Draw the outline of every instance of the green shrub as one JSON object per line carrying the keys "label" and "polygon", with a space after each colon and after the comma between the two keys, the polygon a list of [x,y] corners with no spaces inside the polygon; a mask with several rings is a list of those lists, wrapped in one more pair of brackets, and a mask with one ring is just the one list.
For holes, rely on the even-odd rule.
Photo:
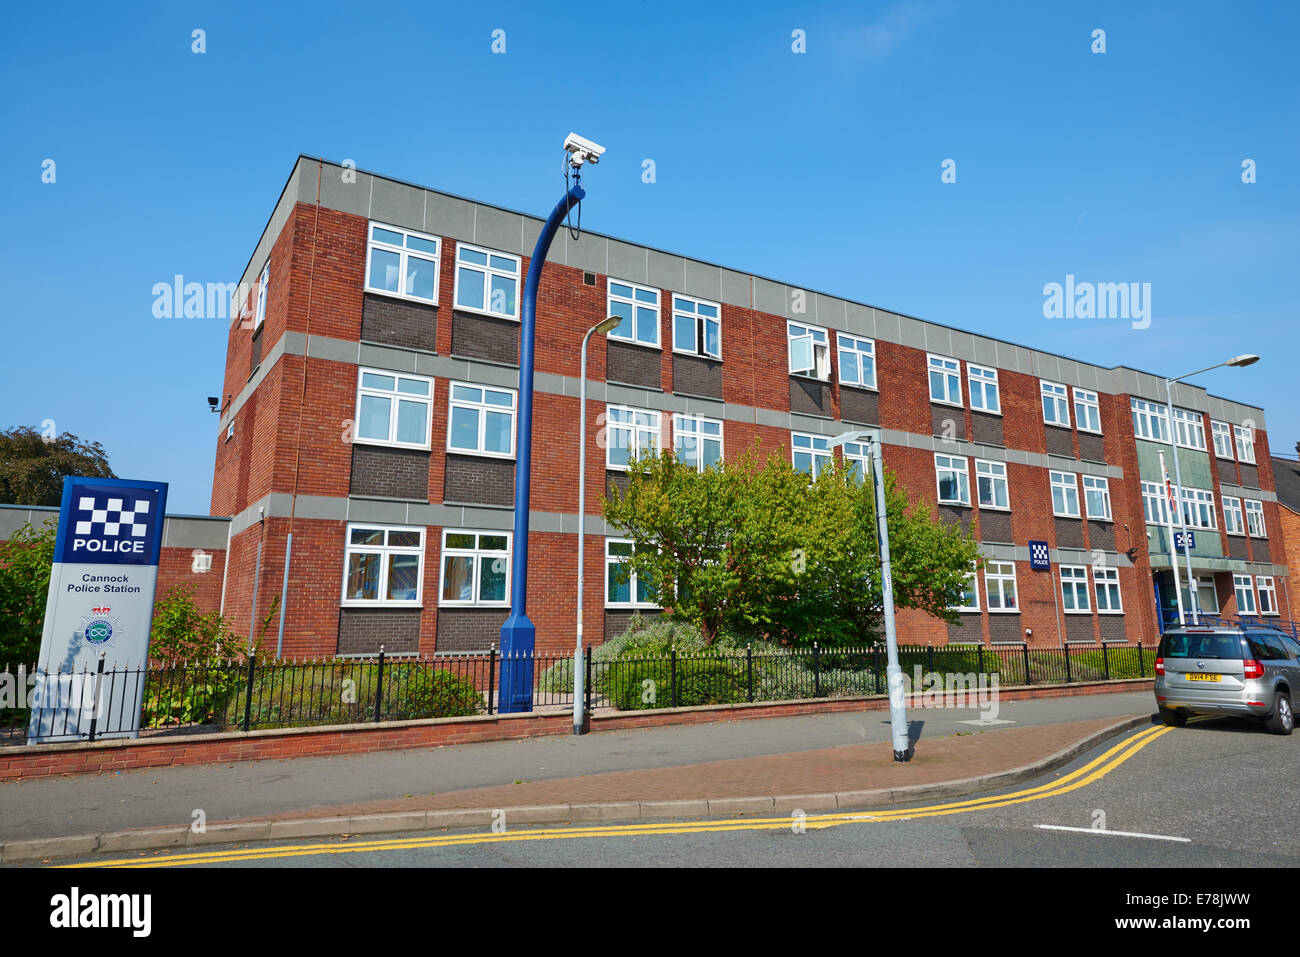
{"label": "green shrub", "polygon": [[214,661],[208,664],[184,667],[177,666],[147,673],[142,704],[142,726],[147,727],[161,727],[174,725],[207,724],[222,721],[233,700],[238,697],[245,680],[245,670],[237,664]]}
{"label": "green shrub", "polygon": [[[679,656],[676,672],[676,705],[682,707],[742,702],[748,699],[744,663],[713,656]],[[673,707],[673,672],[671,662],[666,660],[630,658],[612,662],[605,673],[603,690],[611,705],[620,710],[636,710]]]}

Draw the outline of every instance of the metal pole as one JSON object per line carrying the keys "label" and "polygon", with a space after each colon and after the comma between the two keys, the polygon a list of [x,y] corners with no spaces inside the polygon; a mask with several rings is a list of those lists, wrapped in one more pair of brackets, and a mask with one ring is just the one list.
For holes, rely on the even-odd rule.
{"label": "metal pole", "polygon": [[880,441],[872,436],[867,439],[871,449],[873,487],[875,492],[877,536],[880,548],[881,570],[881,591],[887,647],[887,686],[889,690],[891,728],[895,762],[910,761],[912,750],[909,739],[905,703],[904,677],[899,663],[894,604],[881,445]]}
{"label": "metal pole", "polygon": [[587,376],[587,357],[590,337],[605,323],[603,322],[588,330],[583,339],[581,352],[578,503],[578,553],[576,644],[574,654],[574,715],[573,734],[582,734],[584,721],[583,673],[582,660],[584,640],[583,636],[585,532],[585,472]]}
{"label": "metal pole", "polygon": [[[1173,509],[1177,508],[1181,514],[1180,504],[1170,503],[1171,510],[1166,525],[1166,529],[1169,536],[1169,549],[1172,568],[1175,580],[1175,590],[1180,626],[1185,625],[1185,618],[1181,592],[1181,583],[1177,552],[1174,540]],[[1163,451],[1158,451],[1158,457],[1161,473],[1161,482],[1166,500],[1171,494],[1168,482],[1168,476],[1163,457]],[[1175,498],[1180,497],[1180,491]]]}
{"label": "metal pole", "polygon": [[290,531],[287,536],[286,545],[285,560],[280,608],[279,628],[277,642],[277,659],[281,658],[283,642],[290,567],[293,535]]}
{"label": "metal pole", "polygon": [[[1189,602],[1194,623],[1199,624],[1199,602],[1195,587],[1184,506],[1178,454],[1177,431],[1173,416],[1171,387],[1174,380],[1166,378],[1167,412],[1170,430],[1170,437],[1175,470],[1175,482],[1177,493],[1178,511],[1183,537],[1183,549],[1187,564],[1187,575],[1189,594]],[[1171,545],[1171,554],[1175,567],[1177,563],[1176,551]]]}

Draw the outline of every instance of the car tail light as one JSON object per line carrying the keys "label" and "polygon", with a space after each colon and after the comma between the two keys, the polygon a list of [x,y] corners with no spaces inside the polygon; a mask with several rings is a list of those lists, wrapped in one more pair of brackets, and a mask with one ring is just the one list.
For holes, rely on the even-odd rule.
{"label": "car tail light", "polygon": [[1154,667],[1156,675],[1165,675],[1165,667],[1163,657],[1158,657],[1155,661]]}
{"label": "car tail light", "polygon": [[1257,679],[1263,676],[1264,672],[1264,667],[1258,660],[1248,660],[1243,663],[1244,676],[1248,679]]}

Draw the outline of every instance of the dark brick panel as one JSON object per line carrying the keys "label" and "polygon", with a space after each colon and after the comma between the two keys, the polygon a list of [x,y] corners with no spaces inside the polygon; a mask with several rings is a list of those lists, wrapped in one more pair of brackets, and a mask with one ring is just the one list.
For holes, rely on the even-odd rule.
{"label": "dark brick panel", "polygon": [[1094,549],[1101,549],[1112,551],[1116,548],[1113,523],[1093,521],[1088,521],[1090,547]]}
{"label": "dark brick panel", "polygon": [[877,392],[845,386],[841,386],[840,392],[841,417],[843,421],[875,425],[879,425],[879,397]]}
{"label": "dark brick panel", "polygon": [[645,618],[655,618],[661,614],[660,609],[618,610],[606,609],[604,615],[604,640],[608,641],[625,633],[634,615],[638,614]]}
{"label": "dark brick panel", "polygon": [[661,390],[661,353],[657,350],[607,339],[606,344],[606,381],[637,385]]}
{"label": "dark brick panel", "polygon": [[443,500],[447,502],[498,505],[512,505],[514,498],[514,486],[515,464],[513,460],[451,454],[446,455]]}
{"label": "dark brick panel", "polygon": [[1025,637],[1020,613],[989,613],[990,637],[992,641],[1023,641]]}
{"label": "dark brick panel", "polygon": [[1003,420],[1001,416],[972,411],[972,437],[975,442],[984,444],[1004,446]]}
{"label": "dark brick panel", "polygon": [[357,443],[353,445],[351,476],[349,493],[353,495],[366,495],[428,501],[428,478],[430,453],[422,450],[391,448]]}
{"label": "dark brick panel", "polygon": [[1103,436],[1080,431],[1078,435],[1079,453],[1081,459],[1100,462],[1105,461],[1104,444]]}
{"label": "dark brick panel", "polygon": [[1056,543],[1057,548],[1083,548],[1082,521],[1074,519],[1055,517]]}
{"label": "dark brick panel", "polygon": [[1127,637],[1124,617],[1120,615],[1099,615],[1098,619],[1101,637],[1103,641],[1124,641]]}
{"label": "dark brick panel", "polygon": [[940,520],[946,524],[960,524],[964,532],[970,530],[973,514],[972,509],[960,506],[942,504],[938,506]]}
{"label": "dark brick panel", "polygon": [[673,354],[673,392],[718,399],[722,400],[722,362],[715,360],[681,354]]}
{"label": "dark brick panel", "polygon": [[830,416],[832,412],[830,387],[828,383],[817,380],[791,376],[789,382],[790,411],[807,414]]}
{"label": "dark brick panel", "polygon": [[1064,614],[1066,639],[1072,641],[1088,642],[1096,640],[1093,630],[1092,615],[1074,614]]}
{"label": "dark brick panel", "polygon": [[977,613],[962,613],[960,617],[960,622],[956,624],[947,623],[948,642],[970,642],[977,643],[982,642],[982,632],[981,615]]}
{"label": "dark brick panel", "polygon": [[956,439],[966,439],[965,417],[963,409],[957,407],[931,404],[932,434],[941,437],[950,437]]}
{"label": "dark brick panel", "polygon": [[419,646],[421,608],[374,609],[342,608],[339,621],[338,654],[378,654],[381,644],[386,654],[418,652]]}
{"label": "dark brick panel", "polygon": [[451,352],[456,355],[514,365],[519,365],[520,322],[453,311]]}
{"label": "dark brick panel", "polygon": [[1229,547],[1229,557],[1237,560],[1244,561],[1249,560],[1248,553],[1247,539],[1245,537],[1236,535],[1228,535],[1227,539]]}
{"label": "dark brick panel", "polygon": [[431,304],[423,304],[372,294],[365,294],[363,300],[361,340],[395,346],[432,351],[436,351],[436,341],[437,307]]}
{"label": "dark brick panel", "polygon": [[1259,473],[1257,466],[1241,463],[1239,463],[1241,478],[1240,485],[1252,488],[1260,488]]}
{"label": "dark brick panel", "polygon": [[1268,539],[1251,539],[1251,544],[1253,560],[1257,562],[1270,562],[1271,558]]}
{"label": "dark brick panel", "polygon": [[500,629],[509,613],[509,608],[448,608],[439,608],[437,619],[437,628],[435,650],[441,652],[471,652],[486,651],[500,645]]}
{"label": "dark brick panel", "polygon": [[1046,452],[1070,458],[1074,458],[1074,453],[1071,430],[1051,425],[1045,425],[1046,443]]}
{"label": "dark brick panel", "polygon": [[607,470],[606,475],[607,488],[611,486],[615,487],[621,492],[626,492],[630,482],[630,478],[626,472]]}
{"label": "dark brick panel", "polygon": [[1010,513],[992,510],[982,510],[980,512],[980,539],[985,542],[1008,543],[1014,543]]}
{"label": "dark brick panel", "polygon": [[1220,483],[1224,484],[1235,485],[1239,485],[1235,462],[1230,460],[1220,459],[1216,457],[1216,463],[1218,476]]}

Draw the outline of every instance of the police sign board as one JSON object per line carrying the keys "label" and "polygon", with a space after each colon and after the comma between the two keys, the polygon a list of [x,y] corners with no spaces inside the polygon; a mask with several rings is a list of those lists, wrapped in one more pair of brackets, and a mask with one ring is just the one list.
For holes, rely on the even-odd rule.
{"label": "police sign board", "polygon": [[1191,549],[1196,547],[1194,532],[1188,531],[1189,532],[1174,531],[1174,537],[1175,549],[1181,550],[1185,548]]}
{"label": "police sign board", "polygon": [[[164,483],[68,476],[65,480],[27,741],[31,743],[88,737],[92,719],[98,727],[97,737],[134,737],[138,732],[143,683],[141,674],[112,674],[142,668],[146,665],[168,486]],[[95,675],[102,657],[105,677],[99,680],[85,677]]]}
{"label": "police sign board", "polygon": [[1049,545],[1047,541],[1031,540],[1028,543],[1031,569],[1038,570],[1050,570],[1051,566]]}

